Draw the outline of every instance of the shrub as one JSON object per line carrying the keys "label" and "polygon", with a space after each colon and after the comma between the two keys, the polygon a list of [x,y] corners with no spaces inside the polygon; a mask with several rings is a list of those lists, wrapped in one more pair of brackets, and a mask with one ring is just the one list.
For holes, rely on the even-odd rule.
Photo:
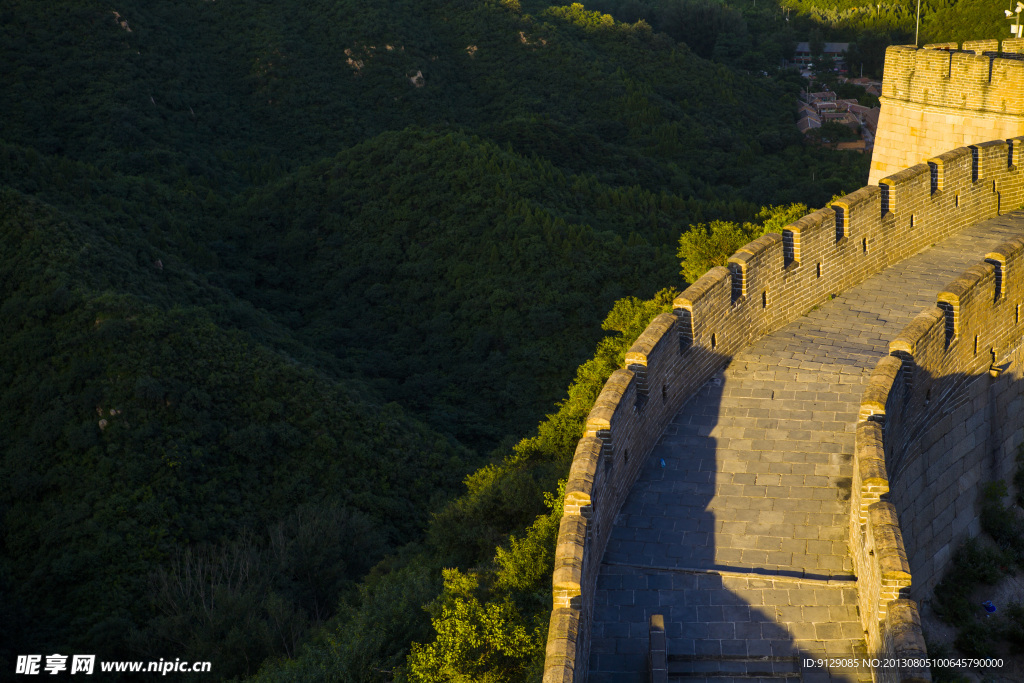
{"label": "shrub", "polygon": [[792,204],[783,206],[764,206],[757,215],[758,223],[723,221],[713,221],[709,224],[691,225],[689,230],[680,236],[678,256],[681,260],[681,273],[688,282],[693,282],[713,267],[727,265],[729,257],[745,244],[771,232],[781,233],[783,227],[809,213],[807,205],[802,204]]}
{"label": "shrub", "polygon": [[980,547],[975,539],[970,539],[961,546],[954,557],[953,566],[936,588],[934,607],[936,612],[943,620],[952,625],[963,628],[970,624],[979,608],[970,601],[970,593],[979,584],[995,584],[1003,574],[1002,566],[1004,562],[1003,556],[995,550]]}
{"label": "shrub", "polygon": [[1002,500],[1007,494],[1006,484],[1002,481],[996,481],[985,486],[982,499],[981,524],[983,530],[991,536],[1008,557],[1005,559],[1020,562],[1024,559],[1024,526],[1014,510],[1002,504]]}
{"label": "shrub", "polygon": [[995,654],[996,630],[992,625],[984,621],[974,621],[961,627],[953,644],[962,652],[971,657],[989,657]]}

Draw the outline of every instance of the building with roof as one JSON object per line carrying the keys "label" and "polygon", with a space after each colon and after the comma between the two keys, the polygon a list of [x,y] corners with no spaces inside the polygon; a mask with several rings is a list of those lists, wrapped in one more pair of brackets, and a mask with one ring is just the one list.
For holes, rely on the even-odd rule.
{"label": "building with roof", "polygon": [[[845,55],[849,48],[849,43],[828,42],[824,44],[823,55],[832,58],[837,69],[845,69]],[[813,61],[809,42],[799,42],[796,47],[792,64],[802,70],[811,68]]]}

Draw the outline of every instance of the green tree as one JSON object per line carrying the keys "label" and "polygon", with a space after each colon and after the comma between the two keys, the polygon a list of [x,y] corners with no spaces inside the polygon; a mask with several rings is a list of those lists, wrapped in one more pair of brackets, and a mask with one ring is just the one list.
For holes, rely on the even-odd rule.
{"label": "green tree", "polygon": [[749,223],[741,224],[729,221],[713,221],[708,224],[700,223],[681,235],[678,253],[682,267],[681,273],[688,282],[692,283],[713,267],[726,265],[730,256],[743,245],[760,236],[759,226]]}
{"label": "green tree", "polygon": [[774,233],[781,234],[783,228],[811,212],[805,204],[799,203],[794,203],[786,205],[763,207],[756,217],[762,226],[762,234]]}
{"label": "green tree", "polygon": [[851,141],[859,139],[858,133],[846,125],[832,121],[827,121],[822,124],[820,128],[813,129],[808,132],[808,137],[813,140],[824,142],[833,143],[843,141]]}
{"label": "green tree", "polygon": [[681,273],[688,282],[693,282],[713,267],[727,265],[729,257],[745,244],[769,232],[781,233],[783,227],[809,213],[805,204],[791,204],[790,205],[763,207],[757,216],[759,223],[723,221],[713,221],[708,224],[702,223],[692,227],[680,236],[678,254],[682,267]]}
{"label": "green tree", "polygon": [[824,56],[825,41],[824,36],[820,29],[815,28],[810,31],[809,38],[809,51],[813,62],[816,63]]}
{"label": "green tree", "polygon": [[441,597],[428,607],[437,638],[427,645],[413,644],[409,662],[410,679],[427,683],[499,683],[519,681],[522,671],[537,658],[544,645],[538,627],[531,629],[514,603],[507,597],[499,601],[483,602],[480,598],[480,576],[475,572],[462,573],[455,568],[443,571],[445,588]]}

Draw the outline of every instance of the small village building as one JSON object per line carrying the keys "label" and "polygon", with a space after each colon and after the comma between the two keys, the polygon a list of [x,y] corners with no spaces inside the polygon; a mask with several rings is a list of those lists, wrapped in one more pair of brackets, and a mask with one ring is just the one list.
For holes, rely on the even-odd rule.
{"label": "small village building", "polygon": [[[823,56],[833,58],[836,69],[845,70],[845,55],[849,48],[849,43],[830,42],[824,44]],[[809,42],[798,42],[794,55],[793,65],[801,69],[809,69],[813,63]]]}

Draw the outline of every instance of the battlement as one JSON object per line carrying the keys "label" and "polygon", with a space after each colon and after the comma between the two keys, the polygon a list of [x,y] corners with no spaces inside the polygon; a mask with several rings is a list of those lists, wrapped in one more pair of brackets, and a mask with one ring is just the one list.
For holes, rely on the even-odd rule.
{"label": "battlement", "polygon": [[999,114],[1024,115],[1024,60],[1020,59],[1020,40],[1014,39],[1008,47],[1011,51],[1001,56],[997,40],[965,42],[962,50],[952,49],[945,43],[942,47],[928,46],[919,49],[911,46],[891,46],[886,52],[882,96],[908,102]]}
{"label": "battlement", "polygon": [[[781,235],[769,234],[742,247],[729,260],[728,267],[714,267],[674,300],[674,311],[657,317],[628,351],[626,365],[609,378],[588,418],[571,470],[556,550],[552,612],[545,664],[544,682],[585,681],[596,578],[614,521],[650,450],[678,410],[742,348],[802,316],[822,302],[970,224],[992,217],[1024,203],[1024,174],[1019,165],[1024,136],[954,149],[882,179],[877,186],[864,187],[785,227]],[[907,556],[893,504],[879,499],[890,490],[882,434],[871,425],[891,409],[892,385],[902,377],[902,360],[895,355],[884,360],[871,381],[862,406],[851,514],[851,535],[867,534],[858,574],[863,619],[874,652],[924,652],[915,604],[902,598],[911,580]],[[937,343],[932,336],[945,332],[950,319],[955,346],[943,346],[941,372],[954,367],[971,370],[981,361],[967,351],[1005,342],[976,333],[980,307],[993,286],[1024,289],[1024,284],[995,273],[1017,272],[1018,252],[1008,247],[989,255],[989,264],[956,281],[940,299],[953,311],[952,317],[916,320],[908,330],[921,328],[928,335],[894,341],[893,353],[912,347],[917,354]]]}
{"label": "battlement", "polygon": [[886,51],[881,99],[882,103],[868,183],[874,184],[884,176],[919,163],[938,152],[997,138],[1009,138],[1024,133],[1024,39],[996,40],[965,41],[960,48],[956,43],[931,44],[919,49],[913,46],[890,46]]}
{"label": "battlement", "polygon": [[[885,636],[883,626],[895,604],[913,589],[919,599],[927,596],[940,577],[955,544],[978,532],[975,511],[980,481],[1003,477],[1009,470],[1008,456],[1015,448],[993,448],[986,442],[992,425],[979,417],[977,406],[987,404],[984,412],[1019,401],[1020,367],[1007,374],[1008,349],[1019,349],[1024,330],[1019,307],[1024,293],[1024,239],[1018,237],[999,246],[948,284],[937,296],[935,307],[922,311],[889,345],[890,355],[878,362],[863,395],[857,428],[851,505],[850,546],[858,578],[860,613],[864,615],[869,644],[880,648]],[[916,556],[919,572],[911,585],[910,560]],[[903,600],[905,610],[915,603]],[[915,650],[923,654],[923,641]]]}

